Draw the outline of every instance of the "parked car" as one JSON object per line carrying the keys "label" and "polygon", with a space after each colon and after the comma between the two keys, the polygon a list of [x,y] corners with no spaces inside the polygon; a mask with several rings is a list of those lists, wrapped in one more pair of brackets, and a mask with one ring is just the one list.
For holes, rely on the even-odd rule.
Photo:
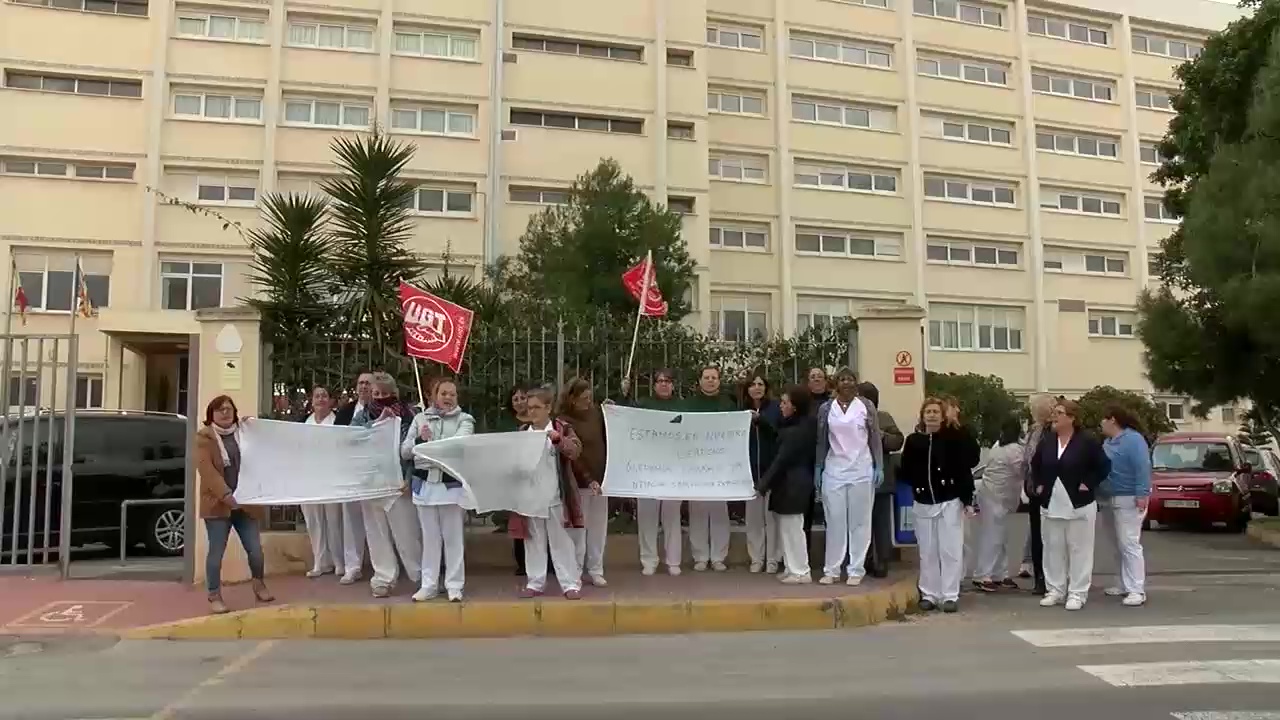
{"label": "parked car", "polygon": [[[167,499],[174,503],[138,506],[128,514],[129,547],[142,543],[155,555],[179,556],[184,550],[185,494],[187,420],[180,415],[136,411],[76,410],[74,423],[72,523],[72,547],[100,543],[119,549],[121,505],[124,500]],[[25,553],[32,527],[29,500],[35,487],[35,550],[44,548],[46,496],[50,501],[48,528],[51,548],[58,547],[63,483],[63,446],[65,413],[44,411],[35,416],[11,417],[0,460],[4,470],[0,526],[0,553],[8,553],[14,545],[14,496],[18,494],[17,548]]]}
{"label": "parked car", "polygon": [[1146,522],[1170,525],[1194,525],[1206,527],[1221,523],[1234,531],[1244,531],[1251,517],[1249,479],[1253,471],[1246,458],[1243,445],[1233,436],[1215,433],[1195,432],[1177,432],[1159,437],[1152,449],[1153,489]]}
{"label": "parked car", "polygon": [[1249,478],[1249,486],[1252,511],[1271,516],[1280,515],[1280,460],[1271,449],[1247,446],[1243,447],[1246,462],[1251,466],[1252,472]]}

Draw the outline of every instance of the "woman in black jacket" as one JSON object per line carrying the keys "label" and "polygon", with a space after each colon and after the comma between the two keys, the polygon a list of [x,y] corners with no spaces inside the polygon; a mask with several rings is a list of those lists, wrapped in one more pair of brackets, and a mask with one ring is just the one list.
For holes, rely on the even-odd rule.
{"label": "woman in black jacket", "polygon": [[972,468],[979,453],[977,442],[954,421],[948,422],[946,402],[930,396],[921,406],[917,431],[906,438],[902,453],[898,481],[910,484],[914,494],[913,514],[920,564],[919,588],[921,611],[931,611],[939,606],[947,613],[956,612],[963,569],[964,519],[974,515],[974,484]]}
{"label": "woman in black jacket", "polygon": [[1055,407],[1052,419],[1052,432],[1046,430],[1031,459],[1030,468],[1034,493],[1032,511],[1042,512],[1043,566],[1047,591],[1040,604],[1048,608],[1064,602],[1067,610],[1081,610],[1085,604],[1092,578],[1097,507],[1095,491],[1110,473],[1110,462],[1100,442],[1080,428],[1078,404],[1062,398]]}
{"label": "woman in black jacket", "polygon": [[778,402],[781,416],[776,453],[767,468],[761,474],[757,484],[757,492],[762,496],[768,496],[768,509],[776,518],[785,571],[780,576],[781,582],[788,584],[808,584],[812,582],[804,523],[805,512],[813,505],[817,422],[810,414],[811,396],[806,388],[790,387]]}

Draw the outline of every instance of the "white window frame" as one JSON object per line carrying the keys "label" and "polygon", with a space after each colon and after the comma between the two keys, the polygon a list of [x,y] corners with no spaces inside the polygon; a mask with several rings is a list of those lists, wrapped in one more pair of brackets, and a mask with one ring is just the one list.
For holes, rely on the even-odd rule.
{"label": "white window frame", "polygon": [[[268,44],[267,34],[268,18],[247,17],[217,13],[194,12],[179,10],[175,20],[175,36],[183,38],[191,38],[221,42],[234,42],[256,44]],[[215,21],[232,21],[232,31],[230,36],[210,35]],[[198,33],[183,30],[183,22],[203,22],[203,32]],[[242,28],[255,27],[259,29],[256,35],[243,32]]]}
{"label": "white window frame", "polygon": [[[893,70],[894,49],[890,46],[863,42],[850,39],[836,38],[797,32],[793,31],[789,37],[788,50],[790,57],[805,60],[855,66],[881,70]],[[834,53],[834,58],[823,55],[820,50],[825,51],[829,55]]]}
{"label": "white window frame", "polygon": [[[1175,91],[1151,86],[1140,86],[1135,86],[1135,103],[1139,109],[1145,109],[1172,114],[1176,112],[1172,106],[1172,96]],[[1156,102],[1158,98],[1164,98],[1165,102],[1161,105]],[[1142,101],[1145,95],[1146,101]]]}
{"label": "white window frame", "polygon": [[[961,142],[1000,147],[1012,148],[1016,130],[1012,124],[1003,122],[926,113],[922,115],[922,123],[929,137],[952,142]],[[996,140],[997,135],[1005,137],[1007,142]]]}
{"label": "white window frame", "polygon": [[309,175],[294,175],[290,174],[282,175],[277,173],[277,192],[301,194],[328,199],[328,195],[323,188],[324,177]]}
{"label": "white window frame", "polygon": [[132,182],[134,179],[135,165],[83,161],[61,160],[42,158],[12,157],[0,157],[0,174],[47,179],[62,179],[113,182]]}
{"label": "white window frame", "polygon": [[[425,29],[397,27],[394,31],[392,54],[409,57],[417,57],[467,62],[479,62],[481,37],[479,32],[455,29]],[[403,48],[409,38],[416,36],[417,51]],[[433,44],[443,43],[444,52],[430,52]]]}
{"label": "white window frame", "polygon": [[[749,342],[768,339],[769,335],[769,312],[765,310],[752,310],[753,301],[762,304],[768,302],[767,298],[750,297],[739,295],[713,293],[711,298],[710,321],[711,334],[719,340],[731,342]],[[726,338],[724,333],[725,321],[725,313],[742,313],[745,338]],[[757,324],[758,337],[753,336],[752,324]]]}
{"label": "white window frame", "polygon": [[[171,93],[171,100],[169,109],[171,118],[181,120],[191,120],[243,124],[263,124],[264,97],[241,94],[232,91],[222,92],[214,90],[174,89]],[[211,97],[227,101],[228,116],[208,115]],[[180,112],[179,107],[179,99],[197,100],[200,109],[196,112]],[[244,106],[256,106],[256,115],[240,116],[240,109]]]}
{"label": "white window frame", "polygon": [[667,138],[672,140],[691,141],[696,140],[694,123],[682,121],[672,121],[668,120],[666,126]]}
{"label": "white window frame", "polygon": [[[1004,29],[1004,9],[981,3],[967,2],[958,2],[954,0],[913,0],[913,14],[983,27],[998,29]],[[972,15],[975,11],[979,14],[976,22]],[[995,22],[987,22],[990,17],[995,17]],[[966,19],[965,14],[971,16]]]}
{"label": "white window frame", "polygon": [[1162,197],[1156,196],[1144,196],[1144,220],[1147,222],[1152,222],[1175,225],[1181,222],[1181,218],[1176,216],[1172,215],[1164,205]]}
{"label": "white window frame", "polygon": [[[1114,81],[1110,80],[1055,74],[1047,71],[1032,70],[1032,91],[1039,94],[1070,98],[1084,101],[1115,104],[1117,87]],[[1092,90],[1087,97],[1076,93],[1077,83],[1088,83]],[[1109,97],[1103,98],[1098,97],[1097,87],[1107,88]],[[1044,78],[1045,82],[1041,84],[1039,78]],[[1066,83],[1066,88],[1061,87],[1061,83]],[[1045,87],[1037,87],[1039,83]]]}
{"label": "white window frame", "polygon": [[1136,336],[1137,315],[1130,312],[1103,310],[1092,310],[1088,313],[1087,324],[1087,335],[1092,338],[1110,338],[1131,339]]}
{"label": "white window frame", "polygon": [[[888,169],[809,162],[797,158],[793,165],[792,181],[794,186],[799,188],[895,196],[899,194],[901,179],[898,171]],[[850,180],[850,175],[859,176],[858,188]],[[840,176],[840,184],[832,182],[836,176]],[[868,179],[870,187],[860,179],[864,177]],[[807,182],[810,177],[814,182]]]}
{"label": "white window frame", "polygon": [[[1017,208],[1018,185],[1003,182],[978,180],[969,178],[926,173],[924,179],[924,200],[994,207]],[[943,195],[930,194],[931,186],[939,182],[943,183]],[[989,191],[992,199],[989,201],[984,198],[975,199],[975,191],[981,191],[984,195]],[[955,194],[956,186],[963,185],[966,193],[961,197]],[[1002,202],[999,198],[1002,193],[1009,193],[1009,202]]]}
{"label": "white window frame", "polygon": [[[432,185],[426,184],[417,187],[414,196],[413,212],[417,215],[428,217],[464,218],[475,218],[476,190],[469,188],[464,188]],[[432,193],[440,193],[440,210],[426,210],[422,209],[424,195]],[[449,204],[454,195],[467,197],[469,208],[465,210],[449,210]]]}
{"label": "white window frame", "polygon": [[[955,81],[997,87],[1008,87],[1010,69],[999,62],[983,61],[953,56],[935,55],[917,53],[916,71],[919,75],[949,81]],[[971,71],[980,71],[982,78],[972,77]],[[992,79],[994,73],[998,73],[998,80]],[[955,74],[948,72],[954,66]]]}
{"label": "white window frame", "polygon": [[769,161],[768,157],[749,155],[739,155],[711,153],[709,157],[708,166],[709,176],[713,179],[726,182],[748,183],[755,184],[767,184]]}
{"label": "white window frame", "polygon": [[[100,409],[104,407],[105,391],[104,375],[93,373],[78,373],[75,380],[75,409]],[[79,401],[82,381],[85,389],[83,404]],[[96,387],[97,403],[94,402],[95,389]]]}
{"label": "white window frame", "polygon": [[[189,174],[184,173],[176,176],[190,179],[193,184],[194,193],[192,202],[199,205],[238,207],[255,207],[259,198],[259,176],[211,173]],[[204,188],[221,189],[221,199],[201,197]],[[248,189],[253,189],[253,200],[232,199],[232,194],[237,191],[241,194]]]}
{"label": "white window frame", "polygon": [[[1140,151],[1139,155],[1141,164],[1151,166],[1160,166],[1166,159],[1161,154],[1159,149],[1160,143],[1157,141],[1140,141]],[[1146,157],[1148,150],[1153,160],[1149,162]]]}
{"label": "white window frame", "polygon": [[[709,245],[712,249],[739,252],[769,252],[769,226],[765,224],[737,223],[730,221],[718,221],[713,219],[710,224],[709,235]],[[725,239],[729,236],[740,236],[742,245],[726,244]],[[751,242],[754,237],[760,239],[755,243]]]}
{"label": "white window frame", "polygon": [[[15,289],[23,286],[22,275],[40,274],[40,295],[38,304],[33,302],[30,294],[26,295],[29,303],[28,311],[56,315],[69,315],[77,304],[71,295],[76,290],[76,270],[50,270],[50,255],[43,255],[44,265],[38,270],[19,269],[12,282],[16,283]],[[65,299],[68,305],[67,309],[52,309],[48,308],[49,292],[49,275],[52,271],[71,275],[71,285]],[[85,272],[81,271],[86,280],[92,277],[105,277],[107,281],[107,295],[106,299],[90,297],[94,308],[109,307],[111,291],[111,274]],[[24,260],[37,256],[37,253],[26,252],[22,253]]]}
{"label": "white window frame", "polygon": [[[354,128],[367,129],[372,127],[373,109],[373,103],[367,100],[286,96],[283,101],[281,125],[292,127],[331,128]],[[338,106],[339,123],[334,124],[316,122],[316,109],[318,104]],[[308,104],[310,108],[308,121],[290,120],[288,114],[291,105],[295,105]],[[348,109],[361,109],[366,113],[367,121],[363,124],[347,123]]]}
{"label": "white window frame", "polygon": [[[992,306],[943,303],[931,303],[928,310],[927,339],[931,350],[949,352],[1017,353],[1025,352],[1026,342],[1026,308],[1011,306]],[[987,329],[985,340],[982,333],[983,328]],[[954,338],[954,345],[949,341]]]}
{"label": "white window frame", "polygon": [[[795,229],[795,254],[799,256],[840,258],[862,260],[878,260],[899,261],[903,260],[903,239],[899,237],[880,235],[852,230],[824,227],[798,226]],[[800,236],[817,238],[819,250],[800,250]],[[871,253],[852,253],[855,241],[859,241],[863,244],[870,243]],[[839,251],[826,249],[828,240],[841,240],[843,248]]]}
{"label": "white window frame", "polygon": [[[1020,269],[1022,254],[1021,246],[1010,244],[935,237],[928,237],[926,245],[926,262],[930,264],[1013,270]],[[987,251],[994,253],[994,262],[983,262],[978,260],[979,250],[985,255]],[[932,257],[936,249],[943,249],[946,255],[946,259]],[[1012,260],[1007,257],[1011,252]]]}
{"label": "white window frame", "polygon": [[[1122,277],[1128,277],[1129,263],[1127,254],[1097,251],[1083,251],[1082,256],[1082,269],[1081,274],[1099,276]],[[1103,270],[1089,269],[1090,260],[1101,260],[1103,264]]]}
{"label": "white window frame", "polygon": [[[48,74],[38,71],[4,69],[5,87],[11,89],[61,94],[73,94],[85,96],[136,100],[143,98],[142,81],[133,79],[102,77],[89,77],[55,74]],[[11,82],[16,77],[39,79],[40,87],[29,87]],[[71,82],[71,88],[59,87],[62,83]],[[120,90],[128,89],[128,92],[115,92],[118,85]]]}
{"label": "white window frame", "polygon": [[[1124,214],[1124,204],[1122,196],[1104,194],[1062,188],[1042,187],[1038,206],[1044,211],[1102,217],[1122,218]],[[1086,209],[1086,205],[1092,205],[1096,203],[1097,211]],[[1114,212],[1107,211],[1113,206]],[[1065,198],[1073,198],[1069,203]]]}
{"label": "white window frame", "polygon": [[[707,89],[708,109],[710,113],[746,116],[753,117],[767,117],[767,98],[762,94],[726,89]],[[725,98],[736,98],[738,110],[726,109]],[[749,101],[753,106],[758,103],[760,112],[749,111],[746,109]]]}
{"label": "white window frame", "polygon": [[815,327],[824,328],[830,328],[841,322],[847,321],[852,315],[849,307],[850,303],[847,298],[824,298],[797,296],[796,330],[797,334],[803,333]]}
{"label": "white window frame", "polygon": [[[741,51],[764,53],[765,31],[763,27],[742,26],[712,22],[706,24],[706,42],[708,46]],[[743,41],[747,38],[754,38],[749,44]]]}
{"label": "white window frame", "polygon": [[[289,19],[285,32],[285,43],[288,47],[367,53],[377,52],[377,25],[304,19]],[[341,45],[321,44],[322,30],[332,31],[341,29],[342,41]],[[304,30],[309,29],[314,38],[310,41],[303,41],[295,38],[295,30]],[[352,45],[352,35],[362,36],[367,33],[369,40],[368,46]]]}
{"label": "white window frame", "polygon": [[[791,118],[792,122],[886,132],[893,132],[896,127],[896,111],[890,108],[850,103],[838,100],[823,99],[800,95],[793,95],[791,99]],[[812,118],[806,117],[807,113],[804,108],[812,109]],[[834,113],[839,115],[839,121],[830,116]],[[865,115],[865,124],[860,120]]]}
{"label": "white window frame", "polygon": [[[392,132],[440,137],[477,138],[478,109],[471,107],[393,104],[390,109],[391,116],[390,127]],[[442,130],[423,129],[425,119],[428,113],[440,115]],[[416,116],[414,128],[403,127],[397,124],[399,117],[412,112]],[[454,130],[455,119],[465,118],[469,130],[463,131]]]}
{"label": "white window frame", "polygon": [[[1028,14],[1028,34],[1082,44],[1103,47],[1111,47],[1112,27],[1108,26],[1104,27],[1085,21],[1049,15]],[[1075,30],[1084,30],[1084,39],[1072,36]],[[1062,33],[1053,31],[1060,28]],[[1100,33],[1102,37],[1099,43],[1098,39]]]}
{"label": "white window frame", "polygon": [[[226,283],[227,265],[223,260],[183,258],[185,259],[161,258],[160,308],[167,311],[193,311],[192,305],[194,278],[219,278],[219,302],[215,307],[222,307],[226,299]],[[173,279],[186,279],[186,295],[185,308],[167,308],[163,306],[167,296],[164,280],[168,278]],[[196,272],[195,265],[216,265],[220,268],[217,275],[205,272]],[[167,264],[187,264],[187,269],[186,273],[165,270]]]}
{"label": "white window frame", "polygon": [[568,205],[570,193],[568,189],[515,185],[509,185],[508,190],[508,202],[522,204],[551,205]]}
{"label": "white window frame", "polygon": [[[1185,38],[1161,35],[1147,30],[1133,29],[1131,33],[1131,45],[1134,53],[1170,58],[1178,61],[1196,59],[1203,51],[1203,43]],[[1174,45],[1182,45],[1186,51],[1184,55],[1174,52]],[[1152,49],[1163,45],[1164,50]]]}
{"label": "white window frame", "polygon": [[[1036,147],[1038,152],[1043,152],[1092,158],[1114,161],[1120,161],[1120,138],[1078,133],[1067,130],[1057,130],[1050,128],[1036,128]],[[1112,154],[1102,152],[1108,145]],[[1044,142],[1047,138],[1049,147],[1044,147]],[[1093,152],[1087,152],[1091,144]]]}
{"label": "white window frame", "polygon": [[[1177,423],[1186,421],[1186,408],[1187,402],[1183,399],[1174,400],[1154,399],[1154,404],[1163,411],[1170,421]],[[1174,418],[1175,413],[1170,411],[1176,407],[1178,410]]]}

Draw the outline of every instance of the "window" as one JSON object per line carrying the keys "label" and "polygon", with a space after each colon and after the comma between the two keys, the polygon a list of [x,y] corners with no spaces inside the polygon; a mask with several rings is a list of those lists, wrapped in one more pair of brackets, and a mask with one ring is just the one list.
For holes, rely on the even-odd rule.
{"label": "window", "polygon": [[724,249],[757,250],[763,251],[768,249],[768,226],[751,224],[728,223],[713,221],[710,230],[709,245],[714,248]]}
{"label": "window", "polygon": [[922,119],[925,133],[933,137],[949,140],[1008,146],[1012,146],[1013,124],[982,120],[972,120],[956,117],[936,115],[923,115]]}
{"label": "window", "polygon": [[547,38],[516,33],[512,38],[512,46],[516,49],[575,55],[587,57],[632,61],[639,62],[643,60],[643,50],[639,47],[587,42],[563,38]]}
{"label": "window", "polygon": [[[18,270],[18,279],[31,310],[70,313],[75,303],[74,298],[78,291],[75,275],[75,256],[65,254],[41,255],[17,253],[13,258]],[[109,307],[110,293],[110,259],[104,256],[81,256],[81,263],[84,282],[91,304],[94,308]]]}
{"label": "window", "polygon": [[707,95],[707,106],[709,111],[722,113],[755,115],[763,116],[765,112],[765,99],[763,95],[746,94],[732,91],[711,90]]}
{"label": "window", "polygon": [[1159,143],[1155,142],[1147,142],[1145,141],[1140,143],[1140,163],[1148,165],[1159,165],[1164,163],[1167,158],[1163,157],[1159,149]]}
{"label": "window", "polygon": [[707,44],[728,48],[759,52],[763,52],[763,29],[716,25],[708,24],[706,31]]}
{"label": "window", "polygon": [[668,48],[666,52],[666,61],[668,66],[672,66],[692,68],[693,66],[694,54],[692,50],[676,49],[672,49]]}
{"label": "window", "polygon": [[1024,310],[1020,308],[930,304],[928,313],[929,342],[931,350],[1001,352],[1020,352],[1023,348]]}
{"label": "window", "polygon": [[1160,274],[1160,267],[1162,256],[1160,252],[1152,250],[1148,252],[1147,266],[1148,264],[1148,273],[1153,279],[1157,279]]}
{"label": "window", "polygon": [[0,158],[0,172],[7,174],[102,180],[132,180],[134,176],[135,166],[130,164],[110,164],[89,162],[19,158]]}
{"label": "window", "polygon": [[879,8],[888,9],[890,0],[839,0],[839,1],[852,4],[856,4]]}
{"label": "window", "polygon": [[814,328],[829,328],[848,319],[850,315],[848,301],[843,299],[834,299],[830,300],[798,298],[797,303],[797,332],[802,333]]}
{"label": "window", "polygon": [[21,4],[69,10],[145,17],[148,13],[148,3],[144,0],[13,0]]}
{"label": "window", "polygon": [[1075,191],[1061,191],[1053,189],[1042,189],[1040,203],[1041,208],[1053,210],[1094,215],[1103,215],[1120,216],[1122,203],[1118,197],[1092,194],[1085,194]]}
{"label": "window", "polygon": [[102,375],[78,375],[76,379],[75,398],[75,408],[80,409],[103,408],[103,397],[104,381]]}
{"label": "window", "polygon": [[197,37],[207,39],[263,43],[266,38],[266,19],[211,14],[180,12],[177,19],[177,34],[186,37]]}
{"label": "window", "polygon": [[1137,87],[1135,93],[1135,101],[1138,107],[1169,112],[1173,112],[1171,96],[1171,91],[1148,88]]}
{"label": "window", "polygon": [[1185,401],[1179,400],[1168,401],[1156,400],[1154,404],[1172,421],[1177,422],[1185,420]]}
{"label": "window", "polygon": [[281,193],[294,193],[304,195],[310,195],[327,199],[328,194],[324,191],[323,184],[325,177],[309,175],[291,175],[279,174],[277,191]]}
{"label": "window", "polygon": [[478,59],[479,33],[451,30],[418,30],[398,27],[395,31],[395,52],[399,54],[438,58],[473,60]]}
{"label": "window", "polygon": [[820,165],[797,161],[794,170],[794,182],[796,186],[822,189],[889,194],[897,194],[898,173],[892,170],[863,168],[833,165]]}
{"label": "window", "polygon": [[924,180],[925,198],[948,201],[1012,207],[1016,205],[1015,197],[1016,185],[984,181],[979,181],[926,174]]}
{"label": "window", "polygon": [[452,188],[419,187],[417,191],[416,206],[417,212],[421,214],[437,215],[472,216],[473,212],[474,191]]}
{"label": "window", "polygon": [[770,302],[766,296],[722,296],[713,294],[711,299],[712,307],[710,314],[710,332],[722,340],[737,342],[758,341],[765,339],[768,333],[768,309]]}
{"label": "window", "polygon": [[1110,45],[1110,28],[1087,24],[1081,21],[1061,19],[1047,16],[1028,15],[1028,30],[1030,34],[1056,38],[1075,42],[1096,45],[1105,47]]}
{"label": "window", "polygon": [[792,57],[847,64],[888,69],[892,63],[893,49],[888,46],[864,43],[856,41],[796,34],[790,36],[790,53]]}
{"label": "window", "polygon": [[1105,158],[1118,159],[1119,139],[1114,137],[1092,136],[1059,131],[1037,129],[1036,137],[1037,149],[1041,151]]}
{"label": "window", "polygon": [[915,14],[955,20],[965,23],[999,28],[1003,27],[1003,14],[1002,10],[990,6],[973,3],[964,3],[953,0],[914,0],[913,8]]}
{"label": "window", "polygon": [[797,227],[795,238],[795,253],[839,257],[874,258],[900,258],[902,253],[902,237],[874,236],[858,232],[828,229]]}
{"label": "window", "polygon": [[472,108],[461,108],[392,106],[391,111],[391,125],[393,129],[435,135],[466,137],[475,137],[476,125],[476,110]]}
{"label": "window", "polygon": [[1127,255],[1099,254],[1086,253],[1083,257],[1084,261],[1084,272],[1091,274],[1126,275]]}
{"label": "window", "polygon": [[6,70],[5,75],[5,86],[10,88],[85,95],[140,98],[142,94],[142,81],[107,78],[93,78],[43,74]]}
{"label": "window", "polygon": [[251,206],[255,204],[258,178],[253,176],[195,175],[195,203],[206,205]]}
{"label": "window", "polygon": [[1144,200],[1144,216],[1146,220],[1161,222],[1176,223],[1180,221],[1180,217],[1172,213],[1164,204],[1162,198],[1158,197],[1146,197]]}
{"label": "window", "polygon": [[842,101],[813,99],[799,96],[792,96],[792,117],[794,121],[860,128],[883,130],[894,130],[896,123],[896,111],[888,108],[848,104]]}
{"label": "window", "polygon": [[1127,276],[1127,267],[1128,257],[1127,253],[1111,253],[1084,251],[1062,248],[1045,247],[1043,264],[1046,272],[1056,272],[1072,274],[1085,274],[1108,275],[1120,277]]}
{"label": "window", "polygon": [[668,196],[668,209],[680,215],[690,215],[695,213],[695,202],[694,198],[685,196]]}
{"label": "window", "polygon": [[173,96],[173,114],[177,117],[187,117],[218,120],[249,122],[260,122],[262,118],[262,97],[257,97],[187,90],[175,92]]}
{"label": "window", "polygon": [[[38,378],[31,374],[25,376],[11,375],[9,379],[9,403],[11,408],[34,406],[37,400],[39,385]],[[42,435],[47,435],[47,425],[41,424]],[[29,437],[25,442],[30,443]]]}
{"label": "window", "polygon": [[937,56],[933,57],[920,56],[917,60],[917,71],[920,75],[984,84],[1008,86],[1008,68],[1002,65],[952,57]]}
{"label": "window", "polygon": [[1097,313],[1091,312],[1088,317],[1088,335],[1095,337],[1117,337],[1130,338],[1134,337],[1135,318],[1132,314],[1124,313],[1103,312]]}
{"label": "window", "polygon": [[356,100],[330,100],[295,98],[286,98],[284,123],[292,125],[304,125],[328,127],[346,127],[369,128],[371,123],[371,111],[369,102]]}
{"label": "window", "polygon": [[509,189],[509,198],[511,202],[530,203],[549,205],[563,205],[569,203],[569,191],[562,189],[542,188],[512,185]]}
{"label": "window", "polygon": [[944,239],[929,237],[927,244],[927,262],[954,265],[966,265],[1013,268],[1019,267],[1019,248],[1015,245]]}
{"label": "window", "polygon": [[513,108],[510,112],[510,122],[515,125],[537,126],[549,128],[606,132],[625,134],[643,134],[643,121],[638,119],[618,118],[523,110]]}
{"label": "window", "polygon": [[1221,410],[1221,421],[1225,424],[1234,424],[1240,421],[1240,417],[1238,415],[1237,409],[1233,407],[1223,407]]}
{"label": "window", "polygon": [[1203,50],[1202,44],[1194,41],[1161,36],[1145,31],[1136,31],[1132,31],[1132,43],[1134,52],[1168,57],[1179,60],[1185,60],[1197,58]]}
{"label": "window", "polygon": [[767,179],[768,158],[757,156],[712,155],[709,160],[709,175],[713,178],[726,181],[739,182],[766,183]]}
{"label": "window", "polygon": [[694,127],[692,123],[684,122],[668,121],[667,126],[667,136],[669,139],[690,140],[694,140]]}
{"label": "window", "polygon": [[373,51],[375,28],[367,26],[291,21],[288,27],[288,45],[295,47],[307,47],[361,51]]}
{"label": "window", "polygon": [[1032,89],[1036,92],[1104,102],[1113,102],[1116,86],[1110,81],[1058,75],[1052,75],[1042,71],[1032,73]]}
{"label": "window", "polygon": [[195,310],[221,306],[223,289],[223,264],[218,262],[161,261],[161,280],[162,308],[166,310]]}

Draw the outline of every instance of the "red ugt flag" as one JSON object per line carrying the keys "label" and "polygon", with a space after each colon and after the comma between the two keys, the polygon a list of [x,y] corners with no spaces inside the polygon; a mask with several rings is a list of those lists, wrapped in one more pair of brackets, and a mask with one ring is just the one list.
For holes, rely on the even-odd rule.
{"label": "red ugt flag", "polygon": [[400,287],[400,299],[402,307],[406,352],[411,357],[426,359],[441,363],[456,372],[460,371],[473,321],[473,311],[401,282]]}
{"label": "red ugt flag", "polygon": [[[668,311],[668,304],[664,299],[656,280],[656,274],[652,265],[652,255],[648,254],[646,258],[623,273],[622,280],[625,288],[641,305],[640,311],[643,316],[656,317],[665,317]],[[646,293],[646,269],[648,276]]]}

